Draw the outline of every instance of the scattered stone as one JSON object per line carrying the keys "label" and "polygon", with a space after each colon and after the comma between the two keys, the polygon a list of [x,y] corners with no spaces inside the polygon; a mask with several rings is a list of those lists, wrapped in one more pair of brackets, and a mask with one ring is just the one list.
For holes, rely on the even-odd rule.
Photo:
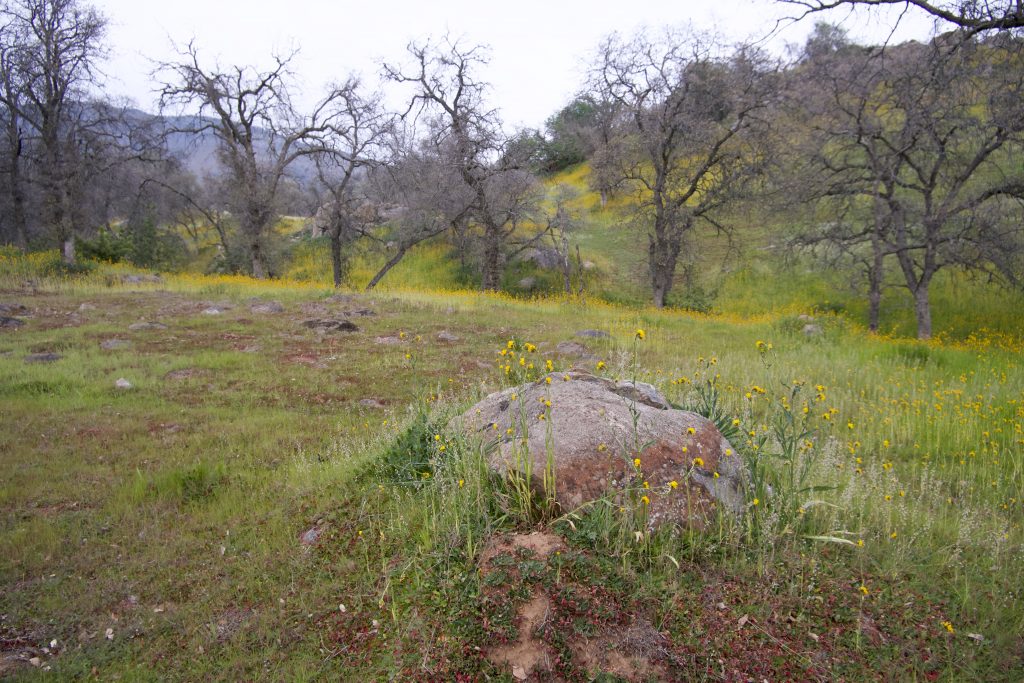
{"label": "scattered stone", "polygon": [[[743,461],[711,421],[691,412],[669,408],[669,402],[650,384],[614,381],[582,372],[550,373],[551,384],[540,381],[492,394],[462,415],[463,430],[495,441],[489,444],[488,457],[490,467],[502,473],[522,466],[524,446],[530,457],[537,490],[548,458],[548,431],[552,438],[557,501],[565,513],[595,499],[650,482],[648,521],[652,528],[664,523],[703,526],[713,518],[716,506],[738,515],[745,507],[744,487],[748,478]],[[523,441],[521,419],[529,420],[528,437]],[[628,449],[632,443],[647,444],[639,454]],[[638,434],[634,434],[631,408],[636,411]],[[632,466],[634,457],[642,460],[639,467]],[[548,410],[542,401],[552,402]]]}
{"label": "scattered stone", "polygon": [[381,336],[374,339],[375,343],[382,345],[397,345],[401,343],[401,338],[394,336]]}
{"label": "scattered stone", "polygon": [[25,321],[17,318],[6,316],[0,316],[0,328],[4,328],[13,329],[21,327],[25,324]]}
{"label": "scattered stone", "polygon": [[170,371],[164,375],[164,380],[180,380],[193,378],[204,374],[203,370],[196,368],[184,368]]}
{"label": "scattered stone", "polygon": [[29,310],[25,305],[17,303],[0,303],[0,314],[7,315],[24,315],[28,314]]}
{"label": "scattered stone", "polygon": [[121,279],[122,284],[131,284],[152,283],[157,284],[165,282],[160,276],[154,275],[124,275]]}
{"label": "scattered stone", "polygon": [[541,268],[548,269],[558,268],[563,263],[563,258],[557,250],[550,248],[532,248],[525,251],[520,258],[525,262],[533,263]]}
{"label": "scattered stone", "polygon": [[324,332],[354,332],[359,330],[358,326],[348,320],[328,319],[312,319],[303,321],[302,325],[310,329],[318,330]]}
{"label": "scattered stone", "polygon": [[536,278],[532,277],[526,277],[519,280],[517,284],[518,287],[523,290],[530,291],[535,287],[537,283]]}
{"label": "scattered stone", "polygon": [[362,406],[374,409],[382,409],[386,408],[386,404],[379,399],[373,398],[364,398],[359,401],[359,404]]}
{"label": "scattered stone", "polygon": [[606,332],[601,330],[590,329],[586,329],[575,332],[575,336],[581,337],[592,338],[609,338],[610,334]]}
{"label": "scattered stone", "polygon": [[132,385],[130,381],[124,378],[118,378],[115,383],[115,387],[120,390],[127,390],[132,388]]}
{"label": "scattered stone", "polygon": [[803,334],[807,337],[814,337],[819,336],[823,334],[823,330],[821,326],[817,324],[806,324],[802,330]]}
{"label": "scattered stone", "polygon": [[578,342],[572,341],[565,341],[556,344],[556,351],[559,355],[585,360],[595,358],[595,357],[586,346]]}
{"label": "scattered stone", "polygon": [[460,341],[460,337],[446,330],[444,330],[437,335],[438,341],[450,343],[456,342]]}
{"label": "scattered stone", "polygon": [[142,321],[129,325],[128,329],[132,331],[167,330],[167,325],[157,322]]}
{"label": "scattered stone", "polygon": [[30,363],[48,363],[57,361],[63,358],[61,354],[49,352],[47,353],[36,353],[25,356],[25,362]]}
{"label": "scattered stone", "polygon": [[260,314],[275,314],[284,312],[285,309],[283,305],[275,301],[268,302],[256,303],[251,306],[250,309],[253,313]]}
{"label": "scattered stone", "polygon": [[100,343],[100,347],[105,350],[116,350],[130,347],[131,341],[120,339],[114,339],[110,339],[104,340]]}
{"label": "scattered stone", "polygon": [[315,545],[323,533],[322,527],[318,526],[314,526],[303,533],[300,538],[300,542],[304,545],[309,546]]}

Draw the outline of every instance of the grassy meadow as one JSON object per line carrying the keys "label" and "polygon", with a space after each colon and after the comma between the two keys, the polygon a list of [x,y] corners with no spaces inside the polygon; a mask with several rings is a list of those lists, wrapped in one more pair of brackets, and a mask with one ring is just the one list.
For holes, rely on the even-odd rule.
{"label": "grassy meadow", "polygon": [[[760,281],[754,266],[721,291],[733,309],[710,315],[553,298],[538,299],[410,286],[366,294],[337,294],[314,280],[259,282],[236,276],[164,275],[161,282],[124,282],[128,269],[105,264],[75,276],[52,276],[47,255],[5,255],[0,266],[0,303],[25,305],[22,327],[0,329],[0,677],[25,680],[502,680],[523,678],[513,659],[495,660],[496,647],[527,641],[543,652],[548,672],[528,674],[535,680],[1021,680],[1024,676],[1024,530],[1024,376],[1019,307],[989,290],[935,316],[945,334],[928,344],[905,339],[901,309],[888,310],[886,335],[869,335],[855,322],[856,311],[814,315],[824,334],[805,337],[800,316],[830,293],[806,286],[796,299],[763,304],[784,286]],[[553,513],[483,467],[480,449],[449,423],[476,399],[510,382],[496,361],[509,342],[536,344],[534,363],[595,370],[595,362],[559,356],[554,346],[586,328],[610,334],[585,341],[608,376],[649,380],[675,402],[713,414],[755,473],[746,513],[707,529],[646,532],[642,504]],[[506,540],[535,530],[557,537],[559,551],[543,555]],[[360,326],[356,333],[320,334],[301,321],[343,315]],[[527,621],[523,610],[541,593],[551,606],[542,621]],[[939,289],[952,300],[979,285],[952,282]],[[256,312],[254,304],[279,301],[280,312]],[[59,354],[53,362],[27,362],[41,352]],[[129,329],[138,322],[160,322],[165,328]],[[402,267],[425,273],[415,258]]]}

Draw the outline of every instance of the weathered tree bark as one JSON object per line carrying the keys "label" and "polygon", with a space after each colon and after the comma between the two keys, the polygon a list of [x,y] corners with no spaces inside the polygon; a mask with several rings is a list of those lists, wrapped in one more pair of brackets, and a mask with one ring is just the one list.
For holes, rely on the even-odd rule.
{"label": "weathered tree bark", "polygon": [[330,246],[332,262],[332,268],[333,284],[336,289],[340,287],[343,278],[342,259],[342,242],[340,234],[332,233],[330,239]]}
{"label": "weathered tree bark", "polygon": [[930,339],[932,335],[932,322],[930,309],[929,292],[929,288],[928,283],[922,283],[914,292],[914,300],[915,314],[917,325],[917,335],[918,339],[925,340]]}

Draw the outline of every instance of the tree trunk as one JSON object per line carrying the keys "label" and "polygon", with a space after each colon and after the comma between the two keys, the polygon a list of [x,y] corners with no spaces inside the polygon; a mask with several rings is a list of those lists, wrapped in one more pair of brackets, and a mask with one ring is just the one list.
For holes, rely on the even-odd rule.
{"label": "tree trunk", "polygon": [[881,295],[880,285],[873,277],[870,284],[869,299],[869,330],[877,333],[879,326]]}
{"label": "tree trunk", "polygon": [[483,290],[496,291],[500,288],[502,275],[501,252],[501,245],[500,241],[492,236],[488,238],[485,235],[485,241],[483,254],[482,273],[482,280],[481,285]]}
{"label": "tree trunk", "polygon": [[654,307],[663,308],[666,304],[667,298],[672,288],[673,280],[680,247],[670,239],[665,238],[651,237],[649,248],[649,265]]}
{"label": "tree trunk", "polygon": [[923,340],[930,339],[932,335],[932,323],[930,310],[929,291],[929,284],[927,280],[923,280],[918,286],[914,293],[915,314],[917,323],[917,338]]}
{"label": "tree trunk", "polygon": [[76,259],[75,236],[72,234],[65,237],[62,243],[62,258],[64,263],[70,265],[75,263]]}
{"label": "tree trunk", "polygon": [[332,233],[330,247],[332,263],[333,284],[336,289],[340,287],[342,279],[342,267],[341,256],[342,246],[340,236]]}
{"label": "tree trunk", "polygon": [[257,279],[264,279],[266,276],[265,264],[261,252],[260,246],[258,242],[254,242],[251,244],[252,268],[253,277]]}
{"label": "tree trunk", "polygon": [[560,255],[562,259],[564,288],[566,294],[572,295],[571,274],[571,259],[568,241],[563,235],[562,240],[562,247]]}
{"label": "tree trunk", "polygon": [[390,259],[377,273],[366,286],[365,290],[368,291],[372,290],[387,273],[391,269],[400,262],[406,252],[408,247],[403,245],[399,247],[398,251],[395,256]]}

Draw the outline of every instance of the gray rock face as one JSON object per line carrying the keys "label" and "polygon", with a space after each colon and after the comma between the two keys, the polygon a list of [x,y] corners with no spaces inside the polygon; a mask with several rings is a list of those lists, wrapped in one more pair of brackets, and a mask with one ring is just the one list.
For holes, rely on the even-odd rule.
{"label": "gray rock face", "polygon": [[[617,496],[626,488],[640,489],[645,480],[650,486],[642,492],[649,497],[648,520],[651,527],[666,523],[702,526],[712,519],[716,507],[738,515],[745,507],[744,487],[748,476],[742,459],[710,421],[694,413],[670,408],[666,399],[651,385],[626,381],[617,382],[585,373],[550,373],[551,385],[542,380],[490,395],[462,416],[462,429],[487,441],[489,465],[497,471],[522,470],[528,461],[537,486],[547,461],[549,437],[556,484],[556,497],[564,512],[606,495]],[[631,406],[638,415],[635,432]],[[640,467],[634,466],[634,458],[640,458]]]}
{"label": "gray rock face", "polygon": [[549,248],[532,248],[525,251],[521,257],[521,260],[533,263],[542,268],[549,269],[553,269],[559,267],[562,262],[562,257],[556,250]]}
{"label": "gray rock face", "polygon": [[302,322],[303,326],[312,329],[324,332],[354,332],[359,330],[358,326],[348,320],[324,319],[311,319]]}
{"label": "gray rock face", "polygon": [[578,342],[572,341],[565,341],[556,344],[556,352],[563,356],[581,359],[591,359],[595,357],[586,346]]}
{"label": "gray rock face", "polygon": [[26,315],[29,311],[25,305],[17,303],[0,303],[0,314],[9,316],[14,315]]}

